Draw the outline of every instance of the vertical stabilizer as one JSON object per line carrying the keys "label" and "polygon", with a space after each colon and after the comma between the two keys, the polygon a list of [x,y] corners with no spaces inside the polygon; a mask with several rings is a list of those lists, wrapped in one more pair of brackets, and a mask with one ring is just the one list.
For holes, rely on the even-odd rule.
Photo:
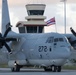
{"label": "vertical stabilizer", "polygon": [[1,27],[2,31],[2,34],[4,34],[8,26],[9,27],[10,26],[10,22],[9,13],[7,0],[2,0],[2,29]]}

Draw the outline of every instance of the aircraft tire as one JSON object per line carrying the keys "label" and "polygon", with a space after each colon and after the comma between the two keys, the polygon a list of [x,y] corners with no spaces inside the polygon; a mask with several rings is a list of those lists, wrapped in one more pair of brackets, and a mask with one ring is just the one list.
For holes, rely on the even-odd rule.
{"label": "aircraft tire", "polygon": [[15,67],[11,68],[11,71],[14,72],[19,72],[21,67],[16,63]]}
{"label": "aircraft tire", "polygon": [[44,67],[44,70],[47,71],[52,71],[52,69],[50,68]]}
{"label": "aircraft tire", "polygon": [[47,69],[48,68],[44,67],[44,70],[47,71]]}
{"label": "aircraft tire", "polygon": [[44,67],[44,70],[48,72],[52,72],[52,68],[50,67]]}
{"label": "aircraft tire", "polygon": [[19,72],[20,70],[20,68],[18,64],[16,64],[15,68],[15,72]]}
{"label": "aircraft tire", "polygon": [[61,72],[61,66],[57,66],[57,72]]}
{"label": "aircraft tire", "polygon": [[15,72],[15,69],[13,68],[10,69],[12,70],[10,71]]}
{"label": "aircraft tire", "polygon": [[14,72],[19,72],[20,70],[20,68],[18,67],[14,67],[16,68],[12,68],[11,71]]}
{"label": "aircraft tire", "polygon": [[56,72],[57,68],[57,66],[53,65],[51,66],[52,72]]}

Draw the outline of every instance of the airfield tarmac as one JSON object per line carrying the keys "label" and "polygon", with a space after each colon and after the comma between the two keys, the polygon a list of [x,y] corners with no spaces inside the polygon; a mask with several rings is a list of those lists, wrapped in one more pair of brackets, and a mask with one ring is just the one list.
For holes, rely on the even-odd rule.
{"label": "airfield tarmac", "polygon": [[21,71],[19,72],[11,72],[10,68],[0,68],[0,75],[76,75],[76,70],[63,70],[60,72],[46,72],[42,69],[21,69]]}

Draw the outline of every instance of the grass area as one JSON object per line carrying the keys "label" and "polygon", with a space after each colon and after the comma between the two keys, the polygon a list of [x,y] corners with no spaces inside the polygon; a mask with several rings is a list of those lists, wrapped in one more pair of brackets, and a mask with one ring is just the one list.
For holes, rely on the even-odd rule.
{"label": "grass area", "polygon": [[76,70],[76,65],[65,65],[67,66],[63,66],[62,69],[67,69],[72,70]]}
{"label": "grass area", "polygon": [[9,66],[7,65],[0,65],[0,68],[7,68]]}

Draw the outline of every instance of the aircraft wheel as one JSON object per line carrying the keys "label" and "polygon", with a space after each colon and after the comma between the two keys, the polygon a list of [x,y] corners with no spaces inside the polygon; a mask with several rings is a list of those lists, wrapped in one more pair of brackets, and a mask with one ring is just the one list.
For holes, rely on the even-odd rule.
{"label": "aircraft wheel", "polygon": [[15,69],[13,68],[10,69],[12,70],[10,71],[15,72]]}
{"label": "aircraft wheel", "polygon": [[15,62],[15,67],[11,69],[13,73],[14,72],[19,72],[21,67]]}
{"label": "aircraft wheel", "polygon": [[20,71],[20,67],[15,67],[10,70],[13,72],[19,72]]}
{"label": "aircraft wheel", "polygon": [[48,71],[46,67],[43,68],[45,69],[43,70]]}
{"label": "aircraft wheel", "polygon": [[61,66],[57,66],[57,72],[61,72]]}
{"label": "aircraft wheel", "polygon": [[19,72],[20,70],[20,68],[18,64],[16,64],[15,68],[15,72]]}
{"label": "aircraft wheel", "polygon": [[45,72],[46,71],[57,72],[61,72],[61,66],[57,66],[53,65],[49,68],[48,67],[44,67]]}
{"label": "aircraft wheel", "polygon": [[47,71],[52,71],[52,69],[47,67],[44,67],[44,70]]}
{"label": "aircraft wheel", "polygon": [[52,67],[51,65],[52,72],[56,72],[57,68],[57,66],[53,65]]}

